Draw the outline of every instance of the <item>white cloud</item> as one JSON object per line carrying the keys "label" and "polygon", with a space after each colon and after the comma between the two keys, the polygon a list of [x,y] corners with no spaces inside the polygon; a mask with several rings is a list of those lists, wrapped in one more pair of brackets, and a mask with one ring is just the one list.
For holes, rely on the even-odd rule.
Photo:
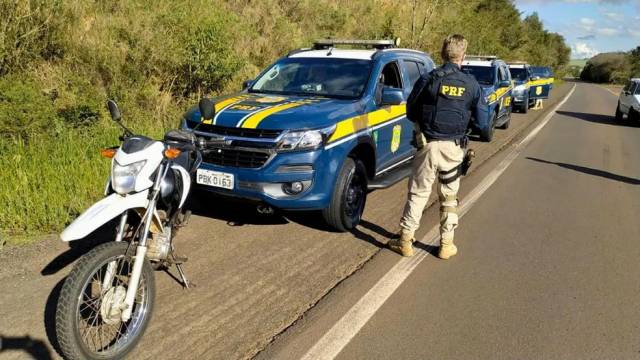
{"label": "white cloud", "polygon": [[621,35],[621,31],[617,29],[611,28],[596,28],[595,31],[598,35],[605,36],[617,36]]}
{"label": "white cloud", "polygon": [[594,19],[590,18],[582,17],[584,18],[580,18],[580,23],[585,26],[592,26],[596,24],[596,22]]}
{"label": "white cloud", "polygon": [[581,59],[586,58],[590,58],[598,54],[599,52],[597,49],[593,48],[586,43],[580,42],[576,42],[572,47],[572,57],[575,58]]}
{"label": "white cloud", "polygon": [[606,11],[602,13],[604,16],[610,20],[618,22],[620,22],[624,21],[625,16],[623,14],[615,12],[610,12]]}
{"label": "white cloud", "polygon": [[627,31],[629,35],[633,36],[634,37],[640,37],[640,30],[628,29]]}

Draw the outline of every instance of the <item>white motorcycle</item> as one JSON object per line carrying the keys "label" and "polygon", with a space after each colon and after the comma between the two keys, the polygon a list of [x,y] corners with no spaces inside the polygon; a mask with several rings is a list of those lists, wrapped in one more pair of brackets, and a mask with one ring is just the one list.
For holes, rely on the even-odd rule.
{"label": "white motorcycle", "polygon": [[[114,241],[97,246],[80,258],[64,282],[56,310],[56,335],[64,356],[70,359],[121,359],[134,348],[142,336],[150,320],[155,301],[155,285],[153,269],[176,266],[184,287],[190,287],[181,265],[186,259],[175,255],[172,241],[178,228],[185,225],[190,212],[182,209],[191,189],[191,176],[202,160],[201,151],[207,144],[207,140],[197,138],[192,131],[174,130],[167,133],[163,142],[135,134],[120,123],[121,115],[116,103],[110,100],[107,104],[112,117],[124,130],[121,147],[101,150],[102,156],[112,159],[111,175],[105,190],[106,197],[89,208],[62,232],[61,239],[67,241],[84,239],[97,229],[111,221],[119,218]],[[205,120],[213,117],[214,107],[210,100],[204,98],[200,103],[200,113]]]}

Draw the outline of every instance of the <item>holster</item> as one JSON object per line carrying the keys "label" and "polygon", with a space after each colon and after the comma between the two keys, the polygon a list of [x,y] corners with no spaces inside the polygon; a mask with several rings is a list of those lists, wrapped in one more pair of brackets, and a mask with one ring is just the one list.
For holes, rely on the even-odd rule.
{"label": "holster", "polygon": [[474,150],[469,148],[466,152],[462,162],[460,165],[460,175],[465,176],[466,176],[476,155]]}

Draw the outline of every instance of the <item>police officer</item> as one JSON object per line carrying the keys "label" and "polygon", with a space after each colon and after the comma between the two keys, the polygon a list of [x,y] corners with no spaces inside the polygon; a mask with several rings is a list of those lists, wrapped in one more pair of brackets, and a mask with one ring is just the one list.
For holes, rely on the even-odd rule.
{"label": "police officer", "polygon": [[476,127],[481,130],[488,126],[488,108],[478,83],[473,76],[461,72],[460,67],[464,58],[468,41],[461,35],[450,35],[444,41],[441,54],[445,64],[420,78],[416,83],[407,102],[407,115],[417,126],[416,146],[418,150],[413,161],[413,171],[409,183],[408,198],[400,223],[401,231],[399,239],[390,241],[387,246],[404,256],[412,256],[414,235],[419,226],[421,217],[428,200],[435,178],[439,178],[440,220],[441,244],[438,255],[442,259],[448,259],[457,253],[457,247],[453,244],[454,230],[458,226],[457,204],[457,196],[459,185],[460,168],[465,155],[466,135],[470,120],[473,114]]}

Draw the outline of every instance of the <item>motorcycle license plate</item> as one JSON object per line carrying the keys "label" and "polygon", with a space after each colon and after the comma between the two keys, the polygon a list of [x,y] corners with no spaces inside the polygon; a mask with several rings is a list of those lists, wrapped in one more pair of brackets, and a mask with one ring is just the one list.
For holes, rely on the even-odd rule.
{"label": "motorcycle license plate", "polygon": [[232,174],[221,172],[202,169],[198,169],[197,172],[196,182],[199,184],[215,187],[223,188],[232,190],[234,187],[234,175]]}

